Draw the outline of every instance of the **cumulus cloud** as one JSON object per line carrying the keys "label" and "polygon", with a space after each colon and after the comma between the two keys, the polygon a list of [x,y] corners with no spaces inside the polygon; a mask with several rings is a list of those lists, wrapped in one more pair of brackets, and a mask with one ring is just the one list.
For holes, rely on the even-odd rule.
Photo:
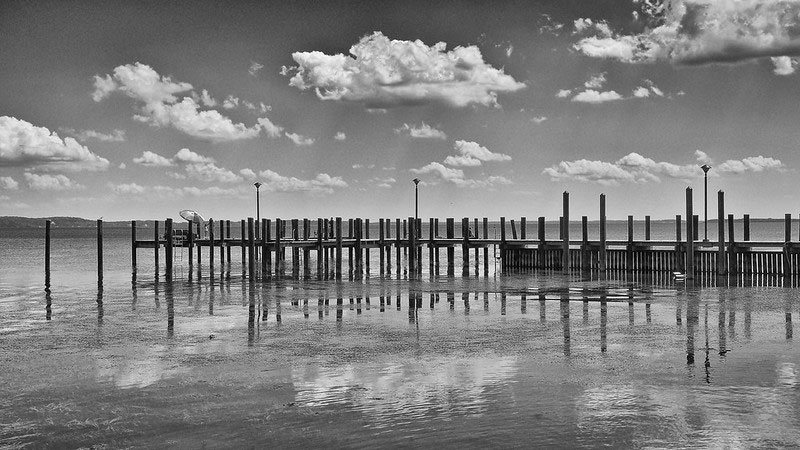
{"label": "cumulus cloud", "polygon": [[259,171],[259,178],[263,183],[262,188],[268,191],[279,192],[306,192],[316,194],[328,194],[333,193],[335,189],[348,187],[347,183],[340,177],[333,177],[325,173],[318,174],[314,179],[306,180],[290,177],[283,176],[271,170]]}
{"label": "cumulus cloud", "polygon": [[93,130],[79,130],[61,127],[59,131],[73,136],[79,141],[84,142],[92,139],[104,142],[121,142],[125,141],[125,130],[116,129],[109,133],[104,133]]}
{"label": "cumulus cloud", "polygon": [[152,167],[168,167],[174,165],[172,161],[169,159],[150,151],[144,151],[141,157],[133,158],[133,162],[142,165]]}
{"label": "cumulus cloud", "polygon": [[[647,25],[642,33],[628,35],[616,34],[610,30],[580,39],[573,47],[589,57],[614,59],[629,63],[643,63],[664,60],[679,64],[735,63],[756,58],[793,56],[800,55],[800,2],[791,0],[674,0],[669,2],[659,1],[638,2],[642,10],[637,16]],[[581,24],[579,31],[585,31],[589,28]]]}
{"label": "cumulus cloud", "polygon": [[[660,182],[662,177],[686,180],[694,179],[703,175],[702,169],[696,164],[690,164],[680,165],[668,162],[658,162],[633,152],[626,155],[615,162],[608,162],[582,159],[574,161],[563,161],[551,167],[544,169],[543,173],[549,176],[554,181],[576,180],[583,182],[594,182],[605,185],[618,185],[624,182],[640,183],[655,182]],[[748,171],[755,172],[761,172],[767,170],[782,170],[784,166],[781,161],[773,158],[760,156],[745,158],[741,160],[728,160],[716,167],[712,173],[717,174],[721,173],[740,174]],[[706,153],[699,150],[694,153],[698,163],[708,164],[712,162]]]}
{"label": "cumulus cloud", "polygon": [[509,155],[498,153],[494,153],[484,147],[474,142],[459,140],[454,143],[454,149],[458,151],[458,155],[454,156],[449,156],[444,160],[444,164],[457,167],[461,166],[468,167],[480,166],[482,162],[491,161],[508,161],[512,159]]}
{"label": "cumulus cloud", "polygon": [[281,136],[285,128],[275,124],[267,118],[265,116],[264,118],[260,118],[256,121],[261,127],[268,137],[276,138]]}
{"label": "cumulus cloud", "polygon": [[315,144],[315,139],[303,136],[299,134],[295,133],[285,133],[285,136],[291,140],[296,146],[309,146]]}
{"label": "cumulus cloud", "polygon": [[223,101],[222,106],[225,109],[233,109],[239,106],[240,99],[232,95],[230,95]]}
{"label": "cumulus cloud", "polygon": [[435,102],[457,107],[473,104],[496,106],[498,92],[513,92],[521,89],[525,86],[510,76],[486,63],[480,51],[476,46],[458,47],[448,52],[443,41],[430,46],[420,41],[391,40],[378,31],[364,37],[350,48],[350,55],[339,54],[329,55],[318,51],[293,53],[292,57],[297,65],[283,68],[281,73],[291,77],[289,84],[301,90],[313,89],[321,100],[345,101],[362,103],[368,108],[385,108],[404,105],[421,105]]}
{"label": "cumulus cloud", "polygon": [[[97,74],[94,78],[95,91],[92,96],[97,103],[115,92],[121,92],[137,102],[138,112],[133,119],[158,127],[170,126],[192,137],[217,142],[254,138],[259,135],[262,128],[259,122],[250,128],[241,123],[234,123],[231,119],[212,109],[201,111],[201,107],[215,105],[216,101],[204,90],[200,96],[192,91],[193,87],[189,83],[173,81],[170,77],[160,75],[148,65],[138,63],[122,65],[115,68],[113,73],[102,77]],[[230,95],[223,103],[224,108],[239,100]],[[177,94],[186,94],[180,100]]]}
{"label": "cumulus cloud", "polygon": [[83,187],[64,175],[34,174],[36,173],[25,172],[23,176],[30,189],[44,191],[56,191],[78,189],[84,188]]}
{"label": "cumulus cloud", "polygon": [[0,189],[7,190],[17,190],[19,186],[19,183],[11,177],[4,176],[0,176]]}
{"label": "cumulus cloud", "polygon": [[432,127],[424,122],[419,125],[413,125],[405,124],[394,131],[398,134],[406,134],[414,138],[429,139],[447,139],[447,135],[442,131]]}
{"label": "cumulus cloud", "polygon": [[590,89],[600,89],[607,81],[606,77],[606,73],[596,74],[591,76],[589,80],[584,83],[584,87]]}
{"label": "cumulus cloud", "polygon": [[248,71],[251,76],[256,76],[259,71],[264,67],[264,65],[254,61],[251,61],[250,67],[249,67]]}
{"label": "cumulus cloud", "polygon": [[334,139],[338,141],[342,141],[346,140],[346,135],[344,132],[338,131],[334,137]]}
{"label": "cumulus cloud", "polygon": [[0,166],[13,166],[36,167],[42,170],[65,170],[72,171],[89,170],[94,171],[107,169],[109,161],[91,152],[87,147],[80,144],[73,138],[69,137],[62,139],[57,134],[44,127],[38,127],[26,121],[7,116],[0,116]]}
{"label": "cumulus cloud", "polygon": [[623,98],[620,94],[615,91],[605,91],[601,92],[593,89],[588,89],[573,96],[571,101],[576,102],[598,104],[613,101],[622,100]]}
{"label": "cumulus cloud", "polygon": [[571,96],[572,90],[566,89],[561,89],[556,93],[556,97],[559,98],[565,98],[569,97],[570,94]]}
{"label": "cumulus cloud", "polygon": [[125,195],[138,195],[142,194],[146,192],[146,188],[138,184],[134,183],[130,183],[126,184],[116,184],[118,185],[111,184],[110,186],[112,191],[118,194]]}
{"label": "cumulus cloud", "polygon": [[544,116],[536,116],[538,117],[534,117],[531,119],[534,123],[539,124],[540,124],[548,120],[548,117]]}

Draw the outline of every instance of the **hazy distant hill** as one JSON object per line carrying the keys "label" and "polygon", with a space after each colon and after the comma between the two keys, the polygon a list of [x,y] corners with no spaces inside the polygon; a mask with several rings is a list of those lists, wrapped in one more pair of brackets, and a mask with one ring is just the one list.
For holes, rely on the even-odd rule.
{"label": "hazy distant hill", "polygon": [[[74,217],[55,217],[33,218],[14,216],[0,216],[0,228],[44,228],[46,220],[52,220],[52,227],[63,228],[87,228],[96,226],[96,220],[92,220]],[[104,221],[103,228],[130,227],[130,222],[108,222]]]}

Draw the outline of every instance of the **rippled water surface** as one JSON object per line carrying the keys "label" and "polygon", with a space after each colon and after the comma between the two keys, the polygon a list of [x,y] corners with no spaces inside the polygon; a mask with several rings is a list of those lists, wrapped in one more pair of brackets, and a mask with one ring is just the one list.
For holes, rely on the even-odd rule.
{"label": "rippled water surface", "polygon": [[378,275],[377,262],[364,280],[269,279],[251,282],[242,277],[241,260],[234,249],[233,264],[209,269],[207,260],[190,270],[184,254],[170,283],[154,268],[152,249],[138,251],[139,269],[131,276],[129,237],[106,237],[103,285],[97,284],[96,251],[91,237],[55,239],[49,292],[45,290],[41,238],[0,239],[0,448],[94,448],[391,447],[568,447],[727,448],[800,447],[800,353],[793,337],[793,322],[800,313],[799,290],[779,287],[688,287],[670,280],[652,285],[615,280],[593,280],[538,273],[480,275],[463,278],[425,274],[419,279]]}

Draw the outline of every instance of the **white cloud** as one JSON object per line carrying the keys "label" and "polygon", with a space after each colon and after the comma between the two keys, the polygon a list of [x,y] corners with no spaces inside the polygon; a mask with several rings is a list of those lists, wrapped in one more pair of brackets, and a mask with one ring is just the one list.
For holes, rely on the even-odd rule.
{"label": "white cloud", "polygon": [[19,183],[11,177],[4,176],[0,176],[0,189],[7,190],[17,190],[19,186]]}
{"label": "white cloud", "polygon": [[[257,124],[250,128],[241,123],[235,123],[215,110],[200,110],[202,104],[208,106],[216,101],[205,91],[199,96],[192,91],[192,84],[172,81],[170,77],[160,75],[149,66],[138,63],[115,67],[113,75],[95,76],[95,88],[93,99],[99,102],[115,91],[120,91],[137,102],[138,112],[133,119],[158,127],[170,126],[190,136],[215,142],[254,138],[261,132],[261,126]],[[182,93],[188,94],[179,100],[177,95]],[[230,97],[224,102],[223,107],[234,98]]]}
{"label": "white cloud", "polygon": [[144,151],[141,157],[133,158],[133,162],[141,165],[153,167],[168,167],[174,165],[172,161],[169,159],[150,151]]}
{"label": "white cloud", "polygon": [[774,65],[774,74],[782,76],[786,76],[795,73],[798,63],[798,58],[793,58],[786,56],[781,56],[777,57],[772,57],[771,60]]}
{"label": "white cloud", "polygon": [[303,136],[299,134],[295,133],[285,133],[285,136],[291,140],[296,146],[309,146],[315,144],[315,139]]}
{"label": "white cloud", "polygon": [[419,125],[410,125],[404,123],[402,127],[395,129],[396,134],[406,134],[414,138],[429,139],[447,139],[447,135],[442,131],[434,128],[424,122]]}
{"label": "white cloud", "polygon": [[44,127],[38,127],[26,121],[7,116],[0,116],[0,166],[14,166],[37,167],[43,170],[68,170],[72,171],[89,170],[105,170],[109,165],[109,161],[91,152],[87,147],[80,144],[73,138],[67,137],[62,140],[57,134]]}
{"label": "white cloud", "polygon": [[398,181],[394,178],[390,177],[388,178],[373,178],[368,180],[367,182],[375,185],[380,188],[391,188]]}
{"label": "white cloud", "polygon": [[420,175],[430,175],[439,180],[453,184],[459,187],[476,188],[491,188],[500,185],[506,185],[511,184],[511,181],[504,177],[500,176],[490,176],[483,179],[467,179],[464,174],[463,170],[446,167],[442,164],[437,162],[433,162],[418,169],[411,169],[412,173]]}
{"label": "white cloud", "polygon": [[650,96],[650,91],[648,88],[644,87],[638,87],[633,90],[632,95],[637,98],[645,98]]}
{"label": "white cloud", "polygon": [[125,130],[116,129],[109,133],[104,133],[93,130],[79,130],[61,127],[59,130],[60,131],[73,136],[78,140],[84,142],[88,140],[93,139],[104,142],[121,142],[125,141]]}
{"label": "white cloud", "polygon": [[654,62],[659,59],[679,64],[733,63],[756,58],[800,55],[800,2],[793,0],[784,1],[768,0],[673,0],[666,9],[664,3],[638,2],[642,9],[639,15],[648,25],[642,33],[633,35],[619,35],[612,32],[604,35],[583,38],[573,46],[589,57],[616,59],[628,63]]}
{"label": "white cloud", "polygon": [[268,136],[272,138],[276,138],[281,136],[284,130],[284,128],[275,124],[265,117],[257,119],[257,122]]}
{"label": "white cloud", "polygon": [[589,18],[578,18],[573,23],[575,30],[572,34],[586,33],[584,32],[594,31],[602,36],[611,36],[612,32],[607,22],[603,21],[594,22]]}
{"label": "white cloud", "polygon": [[240,99],[231,95],[230,95],[223,101],[222,106],[225,109],[233,109],[239,106]]}
{"label": "white cloud", "polygon": [[64,175],[35,174],[26,171],[23,175],[28,187],[33,190],[50,191],[56,191],[78,189],[84,188]]}
{"label": "white cloud", "polygon": [[548,120],[548,117],[544,116],[536,116],[538,117],[534,117],[531,119],[534,123],[539,124],[540,124]]}
{"label": "white cloud", "polygon": [[173,159],[176,161],[187,163],[195,163],[200,164],[213,163],[216,161],[212,158],[203,156],[186,148],[183,148],[177,152]]}
{"label": "white cloud", "polygon": [[199,97],[199,99],[202,104],[207,107],[213,107],[217,106],[218,102],[209,94],[207,90],[204,89]]}
{"label": "white cloud", "polygon": [[571,101],[578,102],[597,104],[613,101],[621,100],[624,98],[615,91],[605,91],[601,92],[591,89],[585,90],[572,97]]}
{"label": "white cloud", "polygon": [[566,89],[561,89],[556,93],[556,97],[559,98],[567,98],[572,92],[572,90]]}
{"label": "white cloud", "polygon": [[338,141],[342,141],[346,140],[346,135],[344,132],[338,131],[334,137],[334,139]]}
{"label": "white cloud", "polygon": [[304,180],[293,177],[287,177],[270,170],[260,171],[259,176],[263,184],[262,188],[269,191],[278,192],[307,192],[316,194],[320,194],[324,193],[329,194],[334,192],[334,189],[348,187],[347,183],[343,181],[340,177],[333,177],[324,173],[318,174],[314,179],[308,180]]}
{"label": "white cloud", "polygon": [[318,51],[308,52],[295,52],[292,56],[297,65],[289,68],[284,67],[282,73],[287,76],[292,75],[289,84],[301,90],[314,89],[319,99],[356,102],[362,103],[368,108],[384,108],[403,105],[416,105],[436,102],[458,107],[476,104],[497,106],[496,96],[498,92],[513,92],[523,88],[524,84],[487,64],[476,46],[458,47],[446,52],[446,44],[442,42],[429,46],[420,41],[390,40],[378,31],[364,37],[350,49],[350,56],[342,54],[328,55]]}
{"label": "white cloud", "polygon": [[600,89],[606,82],[606,73],[596,74],[591,76],[589,80],[584,83],[584,87],[590,89]]}
{"label": "white cloud", "polygon": [[454,147],[458,152],[458,156],[449,156],[444,160],[444,164],[459,167],[471,167],[480,166],[482,162],[491,161],[508,161],[512,158],[508,155],[498,153],[494,153],[482,146],[474,142],[460,140],[455,142]]}
{"label": "white cloud", "polygon": [[257,179],[257,174],[251,169],[247,168],[239,170],[239,173],[241,176],[250,181],[253,181]]}
{"label": "white cloud", "polygon": [[248,71],[251,76],[256,76],[259,71],[265,66],[252,60],[249,68]]}
{"label": "white cloud", "polygon": [[187,177],[208,182],[233,183],[241,181],[242,177],[229,170],[217,166],[212,162],[207,162],[203,163],[193,163],[186,165],[185,170]]}
{"label": "white cloud", "polygon": [[116,184],[118,185],[111,184],[110,186],[113,191],[118,194],[125,195],[138,195],[142,194],[146,192],[146,188],[138,184],[134,183],[130,183],[126,184]]}
{"label": "white cloud", "polygon": [[[606,185],[617,185],[623,182],[641,183],[654,182],[660,182],[662,177],[686,180],[702,177],[703,173],[698,164],[688,164],[682,165],[666,162],[658,162],[634,152],[621,158],[615,162],[593,161],[582,159],[574,161],[563,161],[551,167],[544,169],[543,173],[549,176],[553,181],[574,180],[585,182],[594,182]],[[781,170],[785,167],[779,160],[762,156],[745,158],[741,160],[729,160],[716,167],[712,173],[723,173],[740,174],[747,171],[758,172],[769,170]],[[695,155],[699,163],[711,163],[710,157],[704,152],[696,150]]]}

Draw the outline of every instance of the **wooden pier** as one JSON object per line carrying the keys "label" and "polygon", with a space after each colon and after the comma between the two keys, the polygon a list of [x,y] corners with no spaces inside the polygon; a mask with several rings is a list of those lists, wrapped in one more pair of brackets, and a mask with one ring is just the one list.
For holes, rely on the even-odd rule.
{"label": "wooden pier", "polygon": [[[239,236],[232,236],[230,220],[209,220],[205,234],[199,224],[175,223],[170,219],[153,223],[151,238],[140,238],[136,221],[131,221],[131,262],[134,273],[141,262],[140,249],[152,249],[156,272],[163,260],[167,280],[174,275],[175,247],[188,249],[190,266],[207,264],[213,273],[215,264],[223,266],[232,262],[232,249],[238,248],[243,275],[251,280],[287,277],[329,279],[359,279],[369,274],[418,276],[427,265],[429,275],[455,276],[458,263],[461,277],[488,275],[492,266],[502,271],[535,270],[605,274],[644,274],[690,280],[696,278],[767,275],[800,281],[800,239],[792,241],[792,216],[785,214],[784,241],[751,241],[749,214],[742,217],[743,237],[734,236],[734,216],[725,214],[724,192],[718,192],[717,241],[698,240],[698,217],[694,215],[691,188],[686,189],[686,216],[675,215],[675,240],[651,240],[649,215],[644,218],[645,230],[643,238],[634,238],[634,216],[627,216],[627,239],[607,239],[606,197],[600,194],[599,239],[590,240],[587,215],[581,217],[581,237],[573,240],[570,234],[569,192],[563,194],[563,211],[559,221],[559,239],[546,239],[546,217],[538,217],[535,237],[529,237],[526,216],[517,221],[499,217],[499,229],[493,224],[491,237],[488,218],[462,218],[460,233],[456,234],[456,219],[446,218],[441,237],[439,219],[430,218],[424,234],[422,220],[417,218],[380,219],[372,223],[373,235],[369,219],[320,218],[316,219],[262,219],[260,223],[251,218],[239,221]],[[97,220],[98,284],[103,281],[103,222]],[[50,223],[46,223],[45,270],[49,275],[50,255]],[[371,267],[371,251],[377,251],[378,268]],[[439,265],[443,254],[445,267]]]}

